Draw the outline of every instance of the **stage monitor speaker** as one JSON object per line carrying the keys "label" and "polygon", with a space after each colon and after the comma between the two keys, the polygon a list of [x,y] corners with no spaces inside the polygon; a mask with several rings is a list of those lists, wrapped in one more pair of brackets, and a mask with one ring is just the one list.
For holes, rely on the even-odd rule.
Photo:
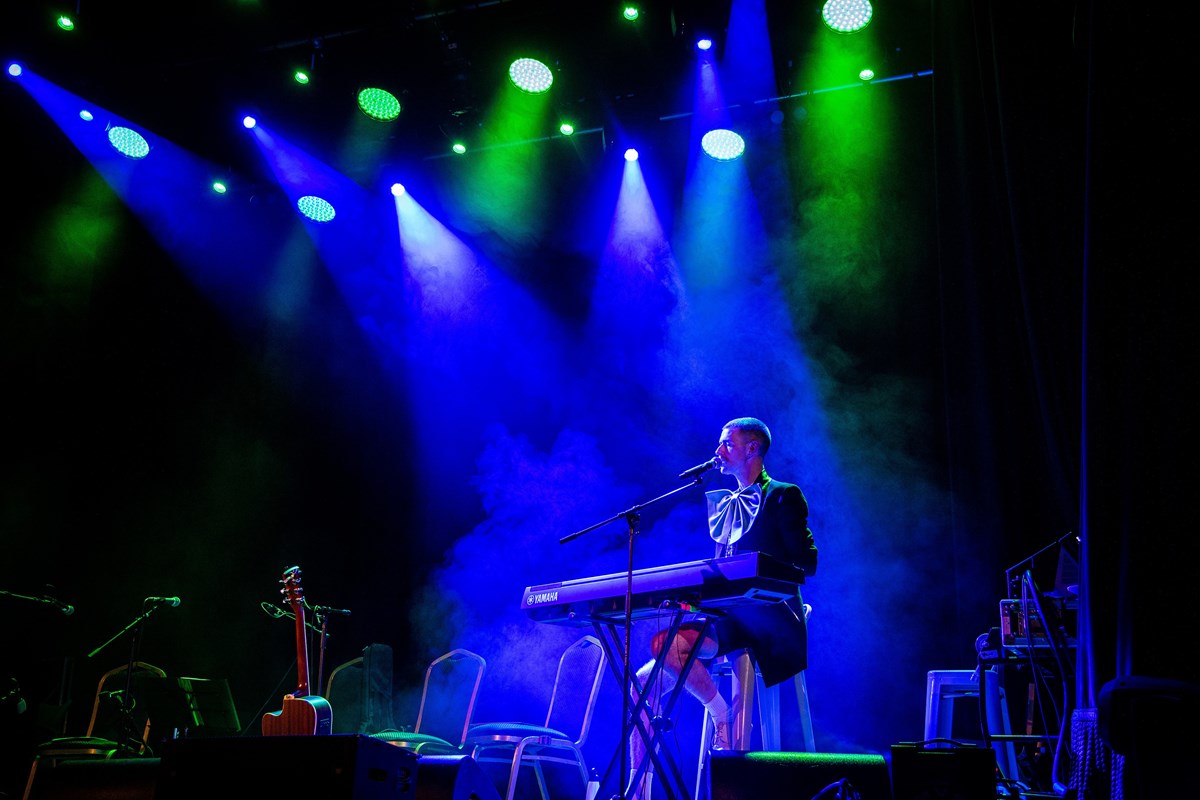
{"label": "stage monitor speaker", "polygon": [[417,780],[415,800],[500,800],[499,791],[473,758],[464,756],[419,756],[417,764]]}
{"label": "stage monitor speaker", "polygon": [[160,758],[78,758],[53,760],[46,759],[36,764],[24,796],[25,800],[153,800],[160,767]]}
{"label": "stage monitor speaker", "polygon": [[162,767],[154,800],[210,800],[221,797],[275,797],[300,800],[416,800],[417,755],[366,735],[282,736],[169,740],[161,748]]}
{"label": "stage monitor speaker", "polygon": [[[850,784],[862,800],[891,800],[891,786],[887,763],[882,755],[788,752],[747,752],[715,751],[710,756],[711,800],[771,800],[776,797],[791,800],[810,800],[835,784]],[[835,796],[833,790],[826,797]],[[841,796],[849,796],[844,790]]]}
{"label": "stage monitor speaker", "polygon": [[918,800],[934,797],[950,800],[993,800],[997,795],[997,763],[995,751],[990,747],[959,743],[953,747],[928,747],[921,743],[900,743],[891,746],[892,782],[895,800]]}

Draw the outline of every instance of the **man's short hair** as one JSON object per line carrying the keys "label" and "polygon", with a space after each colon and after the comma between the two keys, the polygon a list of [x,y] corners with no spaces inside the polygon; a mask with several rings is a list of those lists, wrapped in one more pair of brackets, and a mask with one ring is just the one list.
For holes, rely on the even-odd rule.
{"label": "man's short hair", "polygon": [[750,417],[744,417],[731,420],[723,428],[740,430],[760,442],[760,456],[765,457],[771,445],[771,434],[765,423],[758,419]]}

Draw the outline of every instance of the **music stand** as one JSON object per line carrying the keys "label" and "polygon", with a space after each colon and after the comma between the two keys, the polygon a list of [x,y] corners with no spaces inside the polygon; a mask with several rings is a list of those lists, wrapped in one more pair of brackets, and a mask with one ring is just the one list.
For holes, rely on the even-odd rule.
{"label": "music stand", "polygon": [[198,738],[232,736],[240,733],[241,727],[236,708],[226,679],[216,679],[156,677],[140,683],[140,687],[149,718],[156,730],[170,732],[158,738]]}

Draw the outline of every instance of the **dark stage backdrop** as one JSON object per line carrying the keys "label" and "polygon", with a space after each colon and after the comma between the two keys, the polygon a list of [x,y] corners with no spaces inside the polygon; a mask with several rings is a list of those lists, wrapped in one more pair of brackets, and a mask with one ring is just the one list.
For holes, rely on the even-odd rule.
{"label": "dark stage backdrop", "polygon": [[[542,716],[558,651],[581,631],[533,624],[516,607],[526,584],[623,570],[629,538],[620,520],[563,546],[558,539],[676,487],[678,471],[707,458],[726,419],[759,414],[777,433],[768,468],[807,491],[822,564],[803,592],[814,605],[808,678],[819,750],[873,753],[922,736],[925,671],[975,666],[975,638],[997,624],[1006,570],[1065,537],[1087,534],[1097,554],[1082,580],[1096,630],[1079,653],[1091,670],[1077,703],[1088,707],[1103,681],[1127,672],[1194,678],[1179,643],[1192,545],[1195,364],[1186,204],[1175,202],[1194,159],[1167,91],[1170,46],[1090,3],[1052,3],[1034,24],[1018,8],[917,2],[932,75],[889,86],[897,123],[857,249],[825,252],[832,216],[854,210],[819,171],[813,142],[830,143],[818,100],[789,120],[788,161],[748,161],[762,227],[739,240],[746,273],[689,273],[689,263],[708,264],[694,222],[716,224],[687,204],[685,163],[647,169],[649,189],[676,252],[642,276],[614,275],[602,256],[618,172],[564,161],[557,178],[586,176],[591,195],[546,201],[542,228],[512,232],[498,212],[482,223],[444,186],[467,180],[436,160],[415,181],[432,211],[480,253],[488,287],[451,299],[474,316],[456,319],[410,281],[390,275],[361,293],[341,261],[319,250],[287,209],[252,204],[237,260],[199,270],[146,226],[20,89],[0,86],[10,136],[0,306],[5,405],[0,508],[0,590],[67,600],[75,613],[5,596],[2,680],[13,679],[28,709],[0,708],[11,756],[0,792],[18,787],[34,745],[64,713],[69,734],[85,727],[97,676],[131,657],[130,624],[147,596],[180,596],[180,607],[158,609],[140,630],[137,655],[177,676],[228,678],[247,732],[295,686],[291,625],[259,608],[277,602],[281,570],[300,564],[309,602],[352,610],[331,620],[324,672],[378,641],[396,648],[397,720],[412,724],[423,665],[452,646],[471,647],[489,660],[478,719]],[[634,552],[639,567],[708,556],[700,488],[643,512]],[[615,748],[621,695],[608,682],[588,753],[602,767]],[[685,708],[677,746],[695,748],[696,708]],[[1044,588],[1054,583],[1056,547],[1034,564]],[[233,229],[210,227],[205,245],[229,241]],[[508,196],[473,198],[506,209]]]}

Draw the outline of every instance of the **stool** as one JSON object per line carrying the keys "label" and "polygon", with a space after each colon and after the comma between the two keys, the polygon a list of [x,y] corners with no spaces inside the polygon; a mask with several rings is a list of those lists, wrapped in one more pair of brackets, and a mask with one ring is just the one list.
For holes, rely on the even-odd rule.
{"label": "stool", "polygon": [[[982,700],[984,722],[988,735],[1011,737],[1011,726],[999,675],[994,668],[985,673],[972,670],[934,670],[928,672],[924,736],[926,741],[936,739],[950,739],[953,731],[953,704],[956,699],[970,696]],[[1014,743],[1009,739],[992,743],[1001,772],[1008,780],[1019,780]],[[948,743],[936,743],[931,746],[952,746]]]}
{"label": "stool", "polygon": [[[786,685],[788,681],[768,687],[764,685],[761,673],[748,654],[742,651],[733,663],[725,657],[714,661],[709,669],[719,689],[723,677],[729,677],[737,686],[737,699],[732,708],[733,722],[731,729],[734,745],[748,745],[750,737],[751,717],[756,700],[763,751],[781,751],[780,716],[780,687]],[[795,688],[802,735],[801,752],[816,752],[805,674],[802,670],[792,680]],[[713,728],[711,717],[704,712],[698,760],[695,798],[699,800],[703,799],[703,779]],[[806,603],[803,608],[806,622],[811,616],[812,606]]]}

